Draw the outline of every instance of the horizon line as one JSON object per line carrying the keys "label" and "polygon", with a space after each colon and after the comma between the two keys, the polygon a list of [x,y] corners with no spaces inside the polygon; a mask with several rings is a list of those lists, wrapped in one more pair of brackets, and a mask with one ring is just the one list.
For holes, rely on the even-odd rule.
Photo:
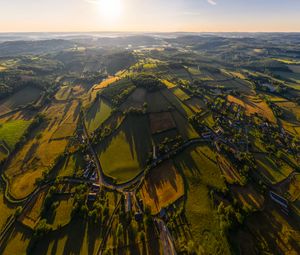
{"label": "horizon line", "polygon": [[150,31],[138,31],[140,30],[134,31],[135,30],[129,31],[116,31],[118,30],[110,31],[104,31],[106,30],[100,31],[81,31],[77,30],[79,31],[0,31],[0,34],[10,34],[17,33],[21,34],[38,33],[58,33],[56,34],[63,33],[113,33],[142,33],[146,34],[153,33],[162,33],[160,34],[167,33],[171,34],[188,33],[204,33],[232,33],[300,33],[300,29],[299,31],[154,31],[156,30]]}

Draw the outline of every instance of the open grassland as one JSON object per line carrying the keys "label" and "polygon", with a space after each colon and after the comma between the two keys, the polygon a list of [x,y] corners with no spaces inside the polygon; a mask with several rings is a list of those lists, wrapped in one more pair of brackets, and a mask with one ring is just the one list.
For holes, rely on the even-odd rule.
{"label": "open grassland", "polygon": [[175,96],[174,95],[171,91],[167,89],[163,89],[161,92],[164,97],[164,101],[166,101],[176,110],[183,116],[186,118],[187,118],[191,117],[194,113],[193,112],[187,105],[182,102]]}
{"label": "open grassland", "polygon": [[295,201],[299,199],[300,199],[300,174],[298,174],[291,178],[291,179],[289,187],[287,191],[291,200],[291,201]]}
{"label": "open grassland", "polygon": [[63,176],[61,177],[68,176],[74,176],[74,174],[79,173],[80,173],[81,170],[83,170],[84,164],[84,160],[81,154],[80,153],[76,153],[68,156],[67,157],[61,165],[62,166],[58,166],[59,170],[58,172],[58,176]]}
{"label": "open grassland", "polygon": [[299,61],[292,59],[278,58],[272,58],[272,59],[277,61],[280,62],[285,63],[283,64],[294,65],[292,64],[296,65],[300,64],[300,61]]}
{"label": "open grassland", "polygon": [[17,224],[9,234],[8,236],[8,240],[7,240],[0,244],[0,254],[6,255],[19,254],[26,254],[26,251],[32,237],[32,231],[26,227],[23,226],[19,224]]}
{"label": "open grassland", "polygon": [[194,97],[190,98],[191,99],[185,101],[185,104],[191,108],[194,112],[198,113],[204,110],[205,108],[206,110],[206,106],[203,100],[200,99],[195,97]]}
{"label": "open grassland", "polygon": [[[296,122],[296,124],[292,119],[291,121],[287,121],[280,119],[280,122],[283,128],[290,133],[296,136],[300,136],[300,122]],[[293,117],[292,117],[293,119],[295,118]]]}
{"label": "open grassland", "polygon": [[201,73],[200,69],[196,68],[194,68],[190,67],[189,69],[188,67],[188,71],[192,76],[196,76],[201,75]]}
{"label": "open grassland", "polygon": [[0,141],[4,141],[8,146],[10,150],[13,150],[16,144],[17,143],[18,143],[20,139],[29,126],[31,122],[32,121],[20,120],[13,120],[0,125]]}
{"label": "open grassland", "polygon": [[88,131],[91,133],[93,132],[103,124],[103,123],[111,114],[112,109],[106,101],[100,98],[99,98],[95,100],[91,107],[87,112],[85,118],[86,123]]}
{"label": "open grassland", "polygon": [[71,91],[71,87],[67,86],[62,86],[56,94],[55,97],[56,100],[61,101],[67,100],[69,98]]}
{"label": "open grassland", "polygon": [[56,229],[66,225],[70,222],[71,218],[71,213],[73,208],[73,204],[74,200],[71,197],[67,196],[67,197],[60,199],[59,198],[57,202],[59,203],[54,212],[54,214],[53,219],[49,220],[52,222],[50,222],[53,228]]}
{"label": "open grassland", "polygon": [[185,151],[175,159],[177,169],[184,175],[185,179],[186,198],[185,207],[185,212],[189,225],[190,230],[194,241],[197,246],[201,245],[204,250],[204,254],[230,254],[228,242],[224,233],[221,231],[217,213],[209,194],[209,187],[213,187],[219,189],[224,189],[225,185],[217,165],[214,152],[207,146],[198,146]]}
{"label": "open grassland", "polygon": [[246,208],[250,210],[261,210],[263,207],[264,203],[264,199],[263,195],[259,194],[252,186],[248,185],[243,187],[235,186],[231,187],[232,192],[234,197],[243,208]]}
{"label": "open grassland", "polygon": [[293,82],[300,83],[300,73],[288,72],[284,72],[278,71],[274,73],[277,75],[278,75],[285,80],[288,80]]}
{"label": "open grassland", "polygon": [[112,177],[118,181],[116,182],[125,182],[135,177],[141,170],[145,166],[149,153],[152,149],[151,134],[149,129],[148,118],[147,116],[128,116],[123,122],[117,132],[113,134],[99,145],[96,149],[98,153],[103,170],[105,174]]}
{"label": "open grassland", "polygon": [[251,89],[251,84],[247,81],[239,79],[234,79],[236,80],[224,81],[215,83],[217,84],[228,89],[232,89],[240,92],[241,93],[246,94],[244,95],[249,95],[253,94],[252,87]]}
{"label": "open grassland", "polygon": [[183,90],[179,88],[176,88],[173,90],[172,91],[175,95],[177,97],[182,101],[188,100],[190,97],[190,96],[186,94]]}
{"label": "open grassland", "polygon": [[151,170],[147,176],[141,188],[140,193],[144,203],[151,209],[151,213],[155,214],[159,213],[161,209],[166,207],[174,202],[184,195],[184,185],[183,180],[181,176],[173,165],[172,161],[168,161],[156,168]]}
{"label": "open grassland", "polygon": [[288,100],[284,98],[276,95],[270,94],[264,94],[267,96],[268,100],[269,100],[275,103],[278,102],[285,102]]}
{"label": "open grassland", "polygon": [[176,139],[174,138],[178,137],[179,133],[177,129],[170,129],[172,130],[168,130],[160,133],[157,133],[153,135],[152,136],[154,143],[154,144],[158,146],[160,144],[165,141],[165,138],[167,138],[171,140]]}
{"label": "open grassland", "polygon": [[[287,216],[281,212],[279,208],[274,206],[271,204],[266,206],[263,212],[257,213],[246,220],[246,226],[251,234],[255,247],[263,253],[269,253],[269,251],[278,251],[278,254],[298,254],[299,248],[300,238],[300,234],[299,221],[295,216],[291,215]],[[246,250],[241,250],[241,255],[247,252]],[[248,238],[249,242],[252,241]]]}
{"label": "open grassland", "polygon": [[3,192],[1,188],[0,191],[0,232],[10,217],[13,216],[14,212],[15,212],[15,208],[9,206],[5,200],[4,195],[4,190]]}
{"label": "open grassland", "polygon": [[4,99],[0,100],[0,114],[2,115],[14,110],[19,107],[27,105],[30,103],[35,102],[40,96],[41,90],[38,89],[34,87],[30,87],[28,86],[16,92],[10,96]]}
{"label": "open grassland", "polygon": [[249,116],[255,114],[257,114],[267,119],[271,122],[276,123],[276,117],[275,117],[273,112],[266,102],[263,101],[254,97],[248,97],[243,99],[239,99],[233,96],[229,95],[227,98],[229,102],[231,102],[237,104],[241,106],[245,109],[245,113]]}
{"label": "open grassland", "polygon": [[[122,79],[110,84],[110,85],[100,91],[100,95],[106,99],[112,104],[118,105],[121,101],[122,102],[123,97],[126,97],[130,95],[135,89],[136,88],[130,79],[125,78],[123,79]],[[123,93],[126,92],[125,94]]]}
{"label": "open grassland", "polygon": [[158,133],[175,128],[176,128],[176,126],[171,113],[169,112],[162,112],[160,113],[151,113],[149,117],[150,118],[150,122],[151,132],[153,134]]}
{"label": "open grassland", "polygon": [[[53,140],[65,139],[70,137],[73,136],[79,120],[80,108],[80,106],[78,102],[74,100],[74,101],[69,102],[64,109],[64,112],[60,114],[62,114],[61,119],[57,128],[53,134],[54,135],[50,138]],[[52,115],[52,110],[50,110],[50,111]],[[46,115],[49,116],[49,115],[50,114]]]}
{"label": "open grassland", "polygon": [[46,108],[43,112],[47,117],[47,121],[43,123],[40,127],[30,134],[30,136],[23,146],[18,150],[8,163],[5,170],[5,175],[9,178],[11,194],[17,198],[21,198],[26,196],[32,192],[35,186],[35,181],[42,176],[43,171],[47,170],[55,161],[58,156],[64,152],[68,142],[68,137],[74,133],[76,126],[76,121],[78,118],[79,112],[76,111],[78,102],[71,102],[67,104],[54,104]]}
{"label": "open grassland", "polygon": [[245,75],[240,72],[235,71],[231,71],[223,69],[221,69],[221,72],[227,76],[228,77],[234,77],[242,80],[246,79]]}
{"label": "open grassland", "polygon": [[162,81],[162,82],[166,87],[170,89],[176,87],[176,83],[175,85],[174,83],[169,81],[169,80],[164,79],[160,81]]}
{"label": "open grassland", "polygon": [[205,116],[203,119],[203,120],[206,124],[208,127],[213,128],[215,125],[215,121],[213,117],[212,113],[210,113],[206,115]]}
{"label": "open grassland", "polygon": [[42,191],[44,192],[40,192],[36,199],[31,202],[27,209],[20,218],[19,221],[26,226],[32,229],[34,229],[40,218],[41,213],[42,211],[45,198],[45,197],[47,193],[46,191]]}
{"label": "open grassland", "polygon": [[[279,186],[280,193],[287,198],[290,202],[294,202],[298,200],[300,200],[300,174],[298,173],[291,176],[291,177],[283,181]],[[299,215],[300,217],[300,214]]]}
{"label": "open grassland", "polygon": [[285,110],[283,118],[289,121],[293,122],[298,121],[300,122],[300,106],[293,102],[288,101],[286,102],[278,102],[275,104],[284,110]]}
{"label": "open grassland", "polygon": [[[65,227],[57,231],[49,233],[46,238],[41,238],[35,247],[31,249],[29,254],[35,255],[46,254],[44,255],[58,254],[56,255],[73,254],[81,254],[85,255],[90,254],[96,254],[97,248],[99,247],[101,240],[101,233],[100,226],[94,227],[92,225],[89,225],[81,220],[73,221],[73,222]],[[32,232],[21,226],[19,226],[12,232],[10,240],[6,244],[1,246],[0,253],[4,255],[19,254],[28,254],[26,251],[32,237]]]}
{"label": "open grassland", "polygon": [[6,71],[7,69],[7,67],[0,65],[0,72]]}
{"label": "open grassland", "polygon": [[291,71],[295,73],[300,73],[300,61],[298,65],[290,65],[288,66]]}
{"label": "open grassland", "polygon": [[132,107],[141,109],[146,101],[146,97],[147,91],[143,88],[137,88],[127,99],[120,107],[121,110],[124,111],[128,110]]}
{"label": "open grassland", "polygon": [[243,183],[241,175],[239,173],[236,168],[232,165],[230,161],[228,160],[223,156],[219,154],[218,154],[216,158],[219,166],[227,183],[232,184],[241,184]]}
{"label": "open grassland", "polygon": [[183,117],[179,112],[173,110],[172,115],[175,122],[180,135],[185,139],[191,139],[199,137],[198,133],[196,132],[192,126],[188,121],[188,120]]}
{"label": "open grassland", "polygon": [[147,93],[146,97],[146,101],[148,106],[148,112],[152,113],[159,112],[164,112],[169,111],[169,109],[171,106],[169,102],[165,100],[165,99],[159,90],[155,92],[153,92]]}
{"label": "open grassland", "polygon": [[119,80],[119,77],[112,76],[110,77],[109,77],[101,82],[101,83],[93,87],[93,90],[99,90],[105,88],[111,84]]}
{"label": "open grassland", "polygon": [[294,171],[293,168],[284,162],[283,162],[279,165],[267,155],[265,154],[260,153],[256,153],[254,156],[256,161],[259,173],[270,182],[270,183],[275,184],[285,179],[286,178]]}
{"label": "open grassland", "polygon": [[9,154],[9,152],[8,148],[6,148],[5,144],[1,143],[0,144],[0,162],[6,158]]}

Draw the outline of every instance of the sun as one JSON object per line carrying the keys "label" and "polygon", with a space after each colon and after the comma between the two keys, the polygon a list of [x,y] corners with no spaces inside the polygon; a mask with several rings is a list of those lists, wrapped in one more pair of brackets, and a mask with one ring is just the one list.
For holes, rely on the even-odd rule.
{"label": "sun", "polygon": [[99,6],[102,17],[106,19],[107,20],[115,20],[119,18],[121,16],[123,7],[122,5],[122,1],[120,0],[100,0],[99,2]]}

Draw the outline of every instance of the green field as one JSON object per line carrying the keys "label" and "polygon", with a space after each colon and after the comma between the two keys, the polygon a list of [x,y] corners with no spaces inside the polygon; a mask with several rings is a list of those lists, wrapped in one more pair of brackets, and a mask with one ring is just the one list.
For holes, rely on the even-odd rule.
{"label": "green field", "polygon": [[172,91],[181,101],[184,101],[190,98],[182,89],[176,88]]}
{"label": "green field", "polygon": [[56,93],[55,98],[56,99],[60,101],[63,101],[68,99],[70,95],[71,91],[71,88],[68,86],[62,86],[58,92]]}
{"label": "green field", "polygon": [[31,231],[27,228],[17,223],[11,234],[11,236],[9,240],[1,247],[0,245],[0,254],[6,255],[17,254],[26,254],[25,252],[30,242],[30,240],[32,236],[32,231]]}
{"label": "green field", "polygon": [[179,112],[173,110],[172,115],[179,133],[181,134],[184,139],[191,139],[199,137],[198,133],[195,130],[192,126],[188,121],[188,120],[183,117]]}
{"label": "green field", "polygon": [[0,141],[4,141],[8,146],[10,150],[14,150],[13,149],[17,142],[19,142],[20,139],[29,126],[31,122],[32,121],[20,120],[13,120],[2,124],[0,124]]}
{"label": "green field", "polygon": [[0,232],[4,226],[9,218],[10,217],[14,214],[15,209],[13,207],[9,206],[7,202],[5,201],[4,196],[4,191],[0,189]]}
{"label": "green field", "polygon": [[122,124],[117,132],[115,133],[100,145],[96,149],[98,153],[103,170],[105,174],[114,178],[119,182],[125,182],[135,177],[142,169],[145,166],[148,154],[152,149],[151,144],[151,133],[149,129],[148,120],[148,116],[129,116]]}
{"label": "green field", "polygon": [[81,154],[77,153],[74,154],[69,156],[68,156],[60,167],[59,169],[58,176],[74,176],[74,174],[79,173],[81,169],[82,170],[84,166],[84,162]]}
{"label": "green field", "polygon": [[255,158],[257,163],[258,169],[260,172],[270,183],[275,184],[285,179],[293,172],[293,168],[285,163],[283,163],[280,166],[276,164],[274,160],[272,160],[269,156],[262,154],[255,154]]}
{"label": "green field", "polygon": [[184,151],[182,154],[175,158],[175,164],[180,172],[184,175],[186,188],[186,194],[185,211],[187,219],[190,224],[189,227],[194,241],[197,245],[201,245],[205,252],[204,254],[230,254],[228,241],[225,236],[221,231],[216,209],[214,207],[209,195],[209,187],[220,189],[226,188],[218,167],[215,163],[215,153],[207,146],[200,146]]}
{"label": "green field", "polygon": [[0,114],[4,114],[13,110],[14,110],[19,107],[24,106],[28,104],[36,101],[40,96],[41,90],[34,87],[26,87],[16,92],[9,97],[0,101]]}
{"label": "green field", "polygon": [[284,79],[285,79],[289,80],[293,82],[300,83],[300,73],[288,72],[277,72],[274,74],[278,75]]}
{"label": "green field", "polygon": [[90,109],[87,111],[86,116],[86,122],[87,128],[90,133],[95,131],[96,129],[100,127],[100,126],[110,115],[112,110],[110,106],[102,99],[99,98],[95,100]]}
{"label": "green field", "polygon": [[59,199],[59,203],[57,208],[55,210],[53,219],[51,223],[54,229],[67,225],[71,220],[71,214],[73,206],[73,199],[69,197],[63,199]]}
{"label": "green field", "polygon": [[192,110],[186,105],[182,102],[170,91],[166,89],[162,90],[162,95],[164,96],[164,100],[168,101],[170,105],[174,108],[182,115],[186,118],[187,118],[193,115],[194,114]]}

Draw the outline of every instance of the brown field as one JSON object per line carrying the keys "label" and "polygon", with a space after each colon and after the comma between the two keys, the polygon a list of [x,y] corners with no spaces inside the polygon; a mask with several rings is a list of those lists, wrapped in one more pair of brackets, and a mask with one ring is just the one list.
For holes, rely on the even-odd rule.
{"label": "brown field", "polygon": [[44,170],[45,170],[52,166],[58,156],[63,153],[68,143],[68,139],[64,135],[70,136],[75,130],[76,126],[76,122],[79,112],[77,114],[77,102],[71,102],[68,104],[54,104],[46,108],[43,112],[47,117],[48,121],[43,124],[33,132],[22,148],[18,150],[8,163],[5,170],[5,175],[10,179],[10,188],[11,194],[17,198],[22,198],[30,194],[34,188],[36,179],[41,177]]}
{"label": "brown field", "polygon": [[245,109],[246,114],[249,116],[254,114],[258,114],[264,117],[270,121],[271,122],[276,123],[276,118],[273,113],[273,112],[267,104],[263,101],[254,97],[250,97],[250,96],[243,100],[230,95],[227,98],[229,102],[231,102],[237,104],[241,106]]}
{"label": "brown field", "polygon": [[130,108],[130,107],[141,108],[143,107],[143,105],[146,101],[146,94],[147,94],[145,89],[141,88],[138,88],[134,90],[134,91],[121,106],[120,108],[123,112],[124,111]]}
{"label": "brown field", "polygon": [[158,133],[171,129],[176,128],[176,126],[172,116],[170,113],[171,112],[163,112],[161,113],[151,113],[150,116],[150,121],[151,133],[153,134]]}
{"label": "brown field", "polygon": [[145,204],[150,208],[152,213],[156,214],[163,208],[171,204],[184,195],[184,183],[182,178],[176,169],[171,161],[169,161],[154,169],[150,170],[149,174],[146,178],[144,183],[140,191],[141,196]]}
{"label": "brown field", "polygon": [[248,185],[249,186],[242,187],[238,187],[236,186],[231,188],[232,191],[235,198],[241,205],[249,209],[259,210],[263,208],[264,200],[264,199],[263,195],[259,194],[252,186]]}
{"label": "brown field", "polygon": [[224,157],[218,154],[216,158],[219,166],[222,171],[224,177],[229,184],[242,184],[242,178],[241,176],[235,167]]}

